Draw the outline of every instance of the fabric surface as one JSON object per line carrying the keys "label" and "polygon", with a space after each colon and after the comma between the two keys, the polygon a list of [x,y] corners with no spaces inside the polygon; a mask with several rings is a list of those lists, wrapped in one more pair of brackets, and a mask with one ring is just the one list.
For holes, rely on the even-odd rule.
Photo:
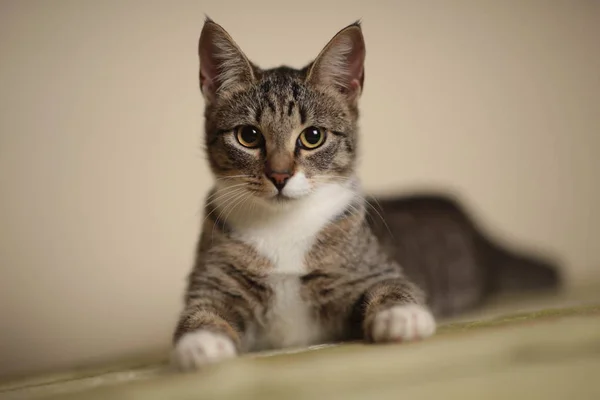
{"label": "fabric surface", "polygon": [[455,321],[446,321],[432,339],[417,343],[373,346],[355,343],[268,354],[248,355],[194,374],[175,374],[169,371],[162,354],[142,359],[127,360],[100,368],[90,368],[0,382],[0,399],[36,398],[71,399],[298,399],[341,398],[345,399],[390,398],[431,399],[435,396],[447,399],[484,398],[488,399],[523,398],[563,399],[573,395],[579,399],[600,398],[600,381],[597,377],[600,366],[600,290],[593,289],[560,296],[506,299],[490,304],[484,309]]}

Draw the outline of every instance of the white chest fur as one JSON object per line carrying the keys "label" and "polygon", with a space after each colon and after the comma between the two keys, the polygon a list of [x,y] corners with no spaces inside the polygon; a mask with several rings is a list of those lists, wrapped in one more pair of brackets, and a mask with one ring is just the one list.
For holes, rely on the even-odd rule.
{"label": "white chest fur", "polygon": [[273,300],[268,306],[267,319],[264,326],[255,333],[256,337],[249,345],[254,348],[274,348],[304,346],[318,342],[323,337],[319,327],[310,316],[307,301],[301,297],[300,276],[306,273],[306,255],[313,245],[318,234],[327,224],[344,210],[356,194],[345,185],[329,184],[319,188],[309,195],[290,202],[280,207],[253,205],[232,215],[227,221],[233,228],[239,238],[254,247],[258,253],[270,260],[273,266],[268,279],[273,291]]}

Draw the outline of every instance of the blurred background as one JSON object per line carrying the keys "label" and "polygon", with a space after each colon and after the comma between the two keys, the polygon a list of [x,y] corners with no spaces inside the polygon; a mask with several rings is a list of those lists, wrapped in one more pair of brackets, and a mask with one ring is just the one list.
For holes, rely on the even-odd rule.
{"label": "blurred background", "polygon": [[418,1],[253,1],[55,0],[1,0],[0,15],[0,376],[74,366],[169,346],[193,256],[204,197],[212,182],[200,148],[204,108],[198,86],[197,41],[206,13],[225,27],[251,59],[265,68],[283,64],[299,67],[310,61],[338,30],[361,17],[367,46],[366,79],[362,105],[362,146],[361,177],[370,193],[400,193],[429,188],[453,191],[488,230],[515,244],[552,251],[563,263],[568,285],[577,285],[598,276],[600,264],[600,177],[600,2],[592,0]]}

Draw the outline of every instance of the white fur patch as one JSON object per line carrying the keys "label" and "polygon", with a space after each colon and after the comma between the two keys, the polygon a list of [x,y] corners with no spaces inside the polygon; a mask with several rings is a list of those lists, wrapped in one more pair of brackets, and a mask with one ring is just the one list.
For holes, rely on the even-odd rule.
{"label": "white fur patch", "polygon": [[[257,333],[257,343],[248,343],[249,348],[274,348],[304,346],[318,342],[322,336],[318,326],[311,320],[306,303],[300,296],[300,276],[306,273],[305,256],[312,246],[317,235],[331,220],[344,211],[355,195],[348,181],[346,184],[330,183],[320,186],[310,194],[284,204],[268,204],[260,199],[253,200],[254,204],[232,212],[227,221],[234,229],[239,238],[254,247],[258,253],[270,260],[274,267],[270,274],[269,280],[274,293],[274,300],[268,310],[266,331]],[[309,183],[303,175],[298,175],[297,180],[288,182],[290,195],[310,190]]]}
{"label": "white fur patch", "polygon": [[289,179],[286,184],[281,194],[294,199],[307,195],[310,191],[310,184],[306,176],[303,172],[298,172]]}
{"label": "white fur patch", "polygon": [[409,305],[395,306],[380,312],[375,316],[372,329],[372,337],[375,342],[384,342],[409,341],[426,338],[434,334],[436,329],[436,323],[431,313],[425,308],[419,305]]}
{"label": "white fur patch", "polygon": [[204,330],[187,333],[180,338],[175,347],[171,355],[171,363],[177,368],[182,371],[189,371],[201,368],[206,365],[224,360],[230,358],[235,357],[237,352],[234,344],[227,336],[220,334]]}

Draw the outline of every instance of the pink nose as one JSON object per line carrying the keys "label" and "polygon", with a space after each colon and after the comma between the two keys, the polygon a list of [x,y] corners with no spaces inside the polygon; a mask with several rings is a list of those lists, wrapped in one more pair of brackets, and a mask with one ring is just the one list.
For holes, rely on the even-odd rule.
{"label": "pink nose", "polygon": [[278,190],[281,191],[291,176],[291,173],[288,171],[268,171],[267,176],[273,183]]}

